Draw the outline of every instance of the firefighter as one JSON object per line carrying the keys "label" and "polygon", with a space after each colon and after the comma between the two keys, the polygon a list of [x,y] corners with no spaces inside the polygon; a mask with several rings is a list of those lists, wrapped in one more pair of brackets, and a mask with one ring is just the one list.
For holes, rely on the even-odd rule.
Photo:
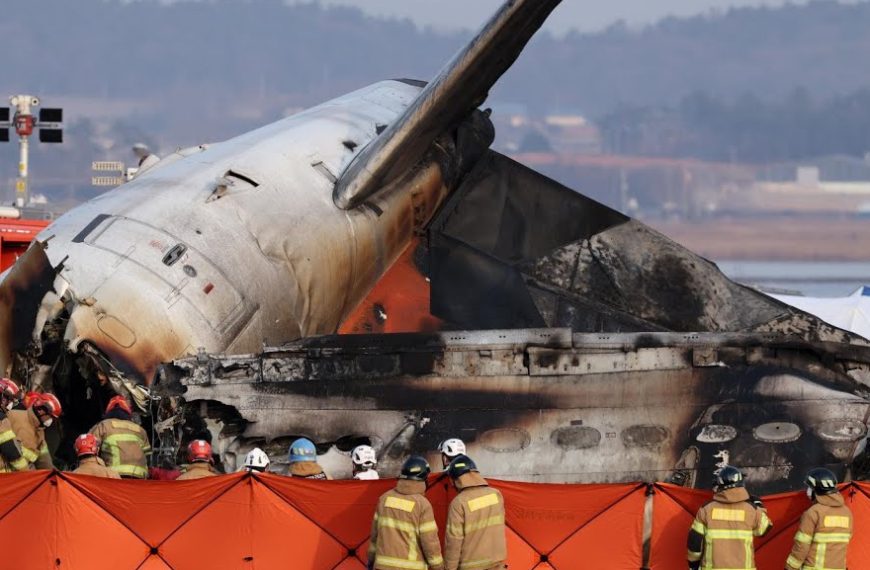
{"label": "firefighter", "polygon": [[29,466],[28,461],[24,458],[10,420],[7,414],[18,404],[21,394],[20,388],[13,380],[6,378],[0,378],[0,473],[6,473],[26,470]]}
{"label": "firefighter", "polygon": [[110,399],[104,414],[104,419],[94,426],[90,431],[101,443],[100,455],[105,464],[123,478],[140,479],[148,478],[147,461],[146,457],[151,451],[148,437],[144,429],[132,420],[132,408],[124,397],[117,395]]}
{"label": "firefighter", "polygon": [[244,467],[245,471],[250,472],[266,472],[270,464],[270,459],[266,453],[260,448],[254,448],[246,455]]}
{"label": "firefighter", "polygon": [[367,445],[361,445],[354,448],[351,454],[353,475],[353,479],[362,480],[379,480],[379,475],[375,468],[377,461],[375,450],[371,447]]}
{"label": "firefighter", "polygon": [[368,554],[368,570],[443,570],[444,566],[433,509],[425,495],[427,478],[430,472],[430,466],[422,456],[411,456],[405,461],[395,488],[383,494],[379,499],[373,519]]}
{"label": "firefighter", "polygon": [[322,480],[332,479],[322,468],[317,462],[316,446],[309,440],[305,438],[299,438],[290,445],[288,457],[289,463],[289,476],[294,477]]}
{"label": "firefighter", "polygon": [[193,440],[188,446],[188,468],[175,480],[190,480],[218,476],[212,467],[213,463],[212,447],[206,440]]}
{"label": "firefighter", "polygon": [[99,456],[100,444],[97,438],[91,432],[77,437],[74,443],[74,448],[80,463],[73,473],[105,478],[120,479],[120,475],[113,470],[107,467],[104,462]]}
{"label": "firefighter", "polygon": [[438,447],[441,454],[443,469],[447,469],[453,459],[458,456],[466,454],[466,447],[463,441],[457,438],[450,438],[440,443]]}
{"label": "firefighter", "polygon": [[62,408],[58,399],[52,393],[42,393],[34,396],[28,409],[13,409],[7,413],[15,435],[21,446],[21,452],[26,461],[37,469],[53,469],[54,465],[45,438],[44,430],[62,415]]}
{"label": "firefighter", "polygon": [[744,477],[740,470],[732,466],[725,466],[717,473],[714,499],[702,507],[698,512],[689,532],[687,560],[690,569],[716,570],[742,568],[755,569],[753,541],[755,537],[765,536],[773,526],[760,499],[751,497],[745,488]]}
{"label": "firefighter", "polygon": [[845,505],[842,495],[838,492],[836,476],[826,468],[817,468],[810,471],[806,477],[807,495],[814,503],[801,517],[798,530],[794,539],[794,545],[786,563],[786,570],[816,569],[845,570],[846,566],[847,551],[853,530],[853,519],[851,511]]}
{"label": "firefighter", "polygon": [[449,506],[445,539],[445,570],[492,570],[506,568],[505,562],[507,558],[505,528],[505,507],[503,497],[499,491],[488,486],[486,481],[480,474],[474,462],[463,453],[453,458],[447,471],[458,493]]}

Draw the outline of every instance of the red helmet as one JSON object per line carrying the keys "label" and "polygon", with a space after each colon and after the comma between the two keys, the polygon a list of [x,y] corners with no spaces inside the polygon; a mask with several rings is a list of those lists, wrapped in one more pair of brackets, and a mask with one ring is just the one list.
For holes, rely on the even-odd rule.
{"label": "red helmet", "polygon": [[212,462],[212,447],[207,441],[199,439],[191,442],[188,446],[188,461],[191,462],[203,461]]}
{"label": "red helmet", "polygon": [[129,414],[133,413],[131,406],[123,396],[117,395],[110,399],[106,408],[105,413],[109,412],[115,408],[120,408]]}
{"label": "red helmet", "polygon": [[56,419],[62,415],[62,409],[61,404],[57,397],[50,393],[42,393],[37,396],[33,403],[33,408],[43,408],[48,412],[50,416]]}
{"label": "red helmet", "polygon": [[77,437],[74,443],[74,448],[78,457],[92,455],[96,455],[99,451],[99,443],[95,435],[88,433],[87,434],[83,434]]}
{"label": "red helmet", "polygon": [[3,377],[5,378],[0,378],[0,393],[9,397],[14,398],[18,398],[22,392],[19,387],[13,380]]}

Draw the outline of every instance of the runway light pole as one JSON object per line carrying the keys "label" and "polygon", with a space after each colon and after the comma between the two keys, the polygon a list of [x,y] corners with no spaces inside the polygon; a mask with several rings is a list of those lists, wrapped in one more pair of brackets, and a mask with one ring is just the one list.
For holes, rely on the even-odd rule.
{"label": "runway light pole", "polygon": [[10,128],[14,128],[19,140],[20,156],[18,170],[18,176],[15,187],[16,193],[16,204],[18,208],[25,208],[29,202],[29,142],[34,130],[38,130],[40,143],[63,143],[62,123],[63,119],[63,110],[59,108],[40,108],[38,121],[33,114],[34,108],[40,106],[40,101],[36,96],[23,94],[10,97],[10,103],[15,111],[10,123],[10,108],[6,107],[0,108],[0,142],[10,142]]}

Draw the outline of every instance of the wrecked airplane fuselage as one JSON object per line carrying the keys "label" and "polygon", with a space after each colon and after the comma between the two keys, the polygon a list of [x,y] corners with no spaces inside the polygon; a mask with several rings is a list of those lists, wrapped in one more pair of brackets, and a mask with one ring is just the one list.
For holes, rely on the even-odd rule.
{"label": "wrecked airplane fuselage", "polygon": [[[134,180],[68,212],[45,229],[0,285],[0,367],[32,388],[53,388],[64,403],[65,446],[97,420],[113,392],[131,396],[159,436],[158,455],[173,460],[188,438],[212,432],[228,468],[248,446],[261,442],[279,459],[291,438],[307,434],[319,444],[330,467],[341,472],[336,453],[364,440],[381,449],[383,471],[394,474],[403,453],[431,451],[442,436],[464,436],[489,474],[552,481],[605,481],[652,478],[705,486],[709,469],[725,459],[741,463],[769,490],[786,488],[808,465],[829,464],[844,472],[866,437],[867,342],[731,281],[712,264],[645,226],[488,149],[495,135],[487,113],[477,108],[559,0],[511,0],[430,83],[402,80],[377,83],[228,141],[181,150],[142,170]],[[414,270],[429,302],[425,320],[449,330],[558,329],[540,332],[445,332],[426,336],[301,339],[338,331],[411,242],[420,244]],[[163,365],[176,361],[150,393],[147,389]],[[296,341],[257,357],[209,356],[251,353]],[[389,308],[374,302],[377,319],[389,319]]]}
{"label": "wrecked airplane fuselage", "polygon": [[843,478],[865,445],[870,404],[866,370],[870,360],[870,348],[845,348],[841,345],[790,340],[778,335],[740,334],[573,334],[568,329],[545,329],[313,338],[252,356],[201,356],[180,361],[168,370],[167,382],[179,384],[187,401],[225,433],[216,439],[228,470],[239,468],[247,450],[256,445],[271,451],[277,465],[286,461],[286,444],[296,436],[306,436],[319,444],[321,463],[336,476],[350,476],[349,449],[364,441],[378,449],[382,474],[395,476],[408,453],[426,454],[433,465],[438,464],[437,443],[448,437],[462,437],[486,474],[499,478],[549,482],[600,482],[669,480],[689,486],[709,487],[715,465],[730,461],[744,468],[757,492],[771,493],[797,487],[808,468],[824,463]]}

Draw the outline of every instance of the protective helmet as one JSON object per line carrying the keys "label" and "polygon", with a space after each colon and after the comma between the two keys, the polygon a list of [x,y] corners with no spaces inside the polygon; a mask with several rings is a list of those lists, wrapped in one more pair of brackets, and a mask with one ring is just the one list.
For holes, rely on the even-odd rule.
{"label": "protective helmet", "polygon": [[715,483],[718,490],[724,490],[737,487],[744,487],[745,483],[743,474],[739,469],[733,466],[727,465],[722,467],[716,475]]}
{"label": "protective helmet", "polygon": [[290,445],[288,458],[289,463],[306,462],[317,462],[317,455],[316,448],[313,442],[306,438],[299,438]]}
{"label": "protective helmet", "polygon": [[444,441],[438,446],[441,453],[451,458],[466,454],[466,446],[462,440],[456,438],[452,438]]}
{"label": "protective helmet", "polygon": [[188,460],[190,463],[197,462],[212,462],[212,447],[207,441],[199,439],[191,442],[188,446]]}
{"label": "protective helmet", "polygon": [[832,494],[837,492],[837,486],[838,482],[834,473],[826,468],[815,468],[808,472],[805,481],[806,485],[811,488],[814,494],[818,496]]}
{"label": "protective helmet", "polygon": [[100,444],[95,435],[88,433],[78,436],[74,442],[74,449],[78,457],[80,457],[96,455],[99,451]]}
{"label": "protective helmet", "polygon": [[354,448],[351,454],[351,458],[354,465],[369,469],[373,468],[377,464],[377,460],[375,451],[371,446],[365,445],[361,445]]}
{"label": "protective helmet", "polygon": [[452,479],[456,479],[467,473],[474,471],[478,471],[477,467],[473,460],[464,454],[460,454],[453,459],[448,467],[448,474]]}
{"label": "protective helmet", "polygon": [[17,384],[12,380],[8,378],[0,378],[0,393],[7,401],[6,408],[11,409],[19,398],[21,393],[21,391]]}
{"label": "protective helmet", "polygon": [[424,457],[414,455],[408,458],[403,464],[399,478],[409,480],[422,481],[426,480],[431,471],[430,466]]}
{"label": "protective helmet", "polygon": [[61,404],[57,397],[50,393],[46,392],[38,395],[33,404],[34,409],[45,409],[51,417],[55,419],[59,418],[62,414],[62,409]]}
{"label": "protective helmet", "polygon": [[253,471],[264,472],[270,464],[270,460],[267,454],[261,448],[253,448],[246,456],[244,465],[247,471]]}
{"label": "protective helmet", "polygon": [[124,397],[119,395],[116,395],[110,399],[106,408],[105,413],[109,414],[108,413],[115,408],[119,408],[129,414],[133,413],[132,407],[130,405]]}

